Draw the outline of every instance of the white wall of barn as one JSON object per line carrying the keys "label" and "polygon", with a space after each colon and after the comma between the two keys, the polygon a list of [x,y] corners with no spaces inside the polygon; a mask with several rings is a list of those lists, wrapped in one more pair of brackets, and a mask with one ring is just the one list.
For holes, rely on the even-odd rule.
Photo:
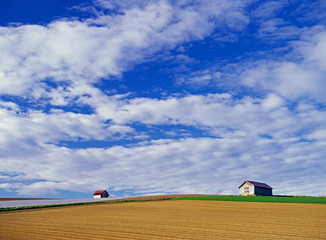
{"label": "white wall of barn", "polygon": [[242,186],[241,186],[240,190],[239,188],[240,195],[250,195],[254,194],[254,190],[255,190],[254,186],[247,183],[246,183]]}

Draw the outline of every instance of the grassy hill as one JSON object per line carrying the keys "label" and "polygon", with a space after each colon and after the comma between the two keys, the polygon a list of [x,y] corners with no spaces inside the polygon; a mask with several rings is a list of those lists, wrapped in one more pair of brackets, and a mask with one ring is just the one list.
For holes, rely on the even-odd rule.
{"label": "grassy hill", "polygon": [[235,196],[237,195],[229,196],[218,195],[215,195],[211,196],[182,196],[173,198],[173,199],[182,200],[197,200],[218,201],[230,201],[251,202],[268,202],[289,203],[313,203],[326,204],[326,198],[324,197],[299,196]]}

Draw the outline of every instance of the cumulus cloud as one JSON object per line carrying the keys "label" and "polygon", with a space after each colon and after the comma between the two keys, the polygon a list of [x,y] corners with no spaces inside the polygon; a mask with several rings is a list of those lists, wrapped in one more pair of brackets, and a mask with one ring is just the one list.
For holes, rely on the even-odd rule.
{"label": "cumulus cloud", "polygon": [[[90,115],[77,113],[67,112],[60,110],[52,110],[48,113],[34,110],[30,110],[27,112],[23,112],[16,108],[12,109],[0,108],[0,115],[1,119],[0,128],[0,136],[1,152],[0,154],[3,158],[8,157],[17,153],[23,155],[34,155],[34,147],[41,146],[48,143],[53,143],[58,144],[62,141],[78,141],[101,140],[109,139],[112,141],[136,134],[133,128],[125,125],[123,126],[116,124],[105,123],[101,118],[93,114]],[[6,105],[11,107],[11,104],[6,103]]]}
{"label": "cumulus cloud", "polygon": [[[100,104],[94,105],[96,113],[104,119],[109,119],[118,124],[127,124],[136,123],[156,125],[181,125],[192,126],[200,128],[218,128],[231,129],[235,130],[240,129],[248,131],[258,134],[276,134],[279,132],[295,132],[302,128],[305,128],[304,118],[302,124],[292,126],[292,122],[298,122],[298,116],[288,109],[286,100],[279,96],[272,94],[263,99],[246,97],[241,99],[234,99],[230,94],[210,94],[208,95],[190,95],[182,97],[170,97],[166,99],[138,98],[128,98],[124,96],[109,97]],[[323,111],[316,111],[323,116]],[[269,126],[265,126],[266,122],[270,122]]]}
{"label": "cumulus cloud", "polygon": [[[286,5],[286,1],[273,1],[262,4],[250,15],[245,8],[251,1],[206,0],[202,1],[118,1],[96,0],[91,8],[95,16],[85,19],[60,19],[45,25],[27,25],[0,28],[0,188],[9,191],[16,191],[23,195],[53,193],[59,190],[89,192],[99,188],[110,188],[114,194],[121,195],[120,190],[129,190],[134,194],[177,193],[210,193],[237,194],[236,186],[245,179],[266,181],[275,188],[277,194],[320,194],[319,190],[325,185],[325,165],[322,161],[325,157],[325,125],[326,113],[322,107],[316,107],[316,103],[325,103],[322,90],[326,88],[324,79],[326,68],[326,30],[320,26],[299,28],[275,16]],[[184,44],[214,35],[214,41],[218,41],[220,35],[225,40],[231,36],[244,30],[252,19],[259,19],[259,28],[254,36],[264,41],[294,38],[286,43],[286,51],[275,50],[278,54],[270,54],[271,59],[259,57],[248,60],[239,60],[205,69],[200,69],[178,79],[179,84],[222,87],[224,93],[202,94],[186,93],[152,97],[138,97],[132,93],[119,94],[112,90],[109,94],[97,86],[97,82],[119,76],[139,63],[156,60],[160,61],[156,55],[164,56],[165,52]],[[95,148],[87,145],[68,145],[90,141],[115,144]],[[183,51],[175,60],[195,64],[197,62]],[[294,178],[304,188],[300,189],[291,187]],[[245,88],[250,90],[238,93],[235,88]],[[79,5],[80,10],[91,9]]]}

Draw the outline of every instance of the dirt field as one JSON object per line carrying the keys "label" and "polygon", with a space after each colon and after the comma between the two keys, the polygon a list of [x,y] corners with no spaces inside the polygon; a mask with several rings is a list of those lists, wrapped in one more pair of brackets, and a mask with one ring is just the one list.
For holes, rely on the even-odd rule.
{"label": "dirt field", "polygon": [[65,207],[0,213],[0,239],[94,239],[98,238],[109,239],[234,239],[326,239],[326,205],[320,204],[259,203],[239,202],[196,201],[168,200],[164,201],[142,202],[134,202],[114,204],[101,204]]}

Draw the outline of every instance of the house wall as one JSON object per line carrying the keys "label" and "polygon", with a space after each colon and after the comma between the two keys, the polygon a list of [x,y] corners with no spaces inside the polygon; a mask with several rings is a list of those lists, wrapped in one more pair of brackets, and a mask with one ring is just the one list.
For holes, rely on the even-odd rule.
{"label": "house wall", "polygon": [[105,193],[102,193],[101,197],[103,198],[107,198],[108,197],[108,193],[107,192],[103,192]]}
{"label": "house wall", "polygon": [[272,189],[262,188],[255,186],[255,194],[259,195],[272,196]]}
{"label": "house wall", "polygon": [[101,195],[93,195],[93,198],[101,198]]}
{"label": "house wall", "polygon": [[255,194],[255,188],[254,186],[247,183],[246,183],[242,186],[241,186],[240,190],[239,188],[240,195],[251,195]]}

